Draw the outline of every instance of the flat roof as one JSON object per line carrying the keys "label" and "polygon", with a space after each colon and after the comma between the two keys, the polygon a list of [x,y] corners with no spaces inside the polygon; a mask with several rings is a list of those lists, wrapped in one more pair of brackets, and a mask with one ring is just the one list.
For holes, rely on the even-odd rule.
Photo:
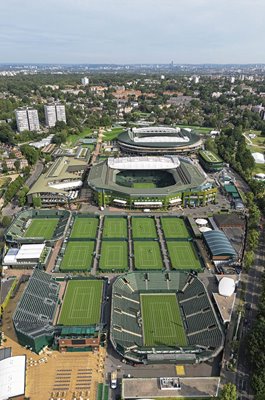
{"label": "flat roof", "polygon": [[133,399],[137,398],[147,399],[167,397],[179,398],[188,397],[214,397],[217,395],[220,382],[220,377],[202,377],[188,378],[179,377],[179,379],[181,390],[171,389],[164,390],[160,388],[160,378],[124,378],[122,381],[122,399]]}
{"label": "flat roof", "polygon": [[143,156],[141,157],[125,157],[115,158],[111,157],[107,160],[109,168],[123,170],[165,170],[179,167],[180,163],[179,158],[175,156],[166,156],[162,157],[150,156]]}
{"label": "flat roof", "polygon": [[[73,172],[80,170],[80,171],[84,170],[87,166],[87,162],[82,160],[64,156],[57,159],[55,161],[48,169],[45,173],[41,174],[38,179],[29,191],[27,195],[43,192],[58,193],[66,192],[66,188],[70,190],[75,188],[77,186],[73,185],[73,181],[78,182],[77,188],[80,186],[80,177]],[[76,171],[70,171],[71,168]]]}
{"label": "flat roof", "polygon": [[26,355],[10,357],[0,361],[0,383],[1,381],[0,390],[0,400],[5,400],[9,398],[24,395],[25,391],[25,385]]}

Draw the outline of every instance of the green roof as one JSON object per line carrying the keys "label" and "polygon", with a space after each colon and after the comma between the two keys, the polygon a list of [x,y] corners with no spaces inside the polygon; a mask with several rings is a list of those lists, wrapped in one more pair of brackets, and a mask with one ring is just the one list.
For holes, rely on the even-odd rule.
{"label": "green roof", "polygon": [[213,163],[219,163],[223,162],[223,161],[219,156],[214,153],[210,151],[205,150],[201,150],[199,153],[199,154],[206,162]]}

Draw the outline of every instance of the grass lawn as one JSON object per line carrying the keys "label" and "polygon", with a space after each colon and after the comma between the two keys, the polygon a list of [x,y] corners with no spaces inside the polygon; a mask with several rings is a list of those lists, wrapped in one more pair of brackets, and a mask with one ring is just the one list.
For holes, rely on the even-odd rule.
{"label": "grass lawn", "polygon": [[97,229],[99,220],[97,219],[99,218],[91,217],[76,217],[74,221],[74,222],[70,236],[70,238],[92,238],[92,239],[96,238]]}
{"label": "grass lawn", "polygon": [[156,227],[154,219],[151,217],[132,217],[131,220],[132,228],[133,238],[143,238],[148,239],[148,238],[152,239],[157,237]]}
{"label": "grass lawn", "polygon": [[73,280],[68,282],[58,323],[63,325],[72,326],[70,325],[76,326],[93,325],[100,322],[103,281],[95,280]]}
{"label": "grass lawn", "polygon": [[186,239],[190,237],[190,235],[188,231],[185,223],[183,219],[175,217],[161,217],[161,224],[163,229],[164,235],[166,239],[173,238]]}
{"label": "grass lawn", "polygon": [[144,182],[137,182],[139,183],[134,183],[133,186],[135,188],[155,188],[157,187],[156,184],[155,184],[151,182],[142,183]]}
{"label": "grass lawn", "polygon": [[158,270],[163,268],[163,263],[159,243],[154,241],[134,241],[134,264],[136,270]]}
{"label": "grass lawn", "polygon": [[115,218],[109,217],[105,217],[104,220],[103,234],[103,238],[127,238],[128,234],[127,233],[127,218],[125,217],[119,217]]}
{"label": "grass lawn", "polygon": [[91,269],[92,265],[93,253],[95,244],[94,241],[81,242],[76,241],[72,242],[68,242],[66,248],[60,267],[60,271],[87,271]]}
{"label": "grass lawn", "polygon": [[67,138],[67,145],[71,145],[71,146],[75,145],[78,141],[80,139],[82,139],[86,137],[91,135],[92,131],[90,128],[85,128],[83,131],[76,135],[69,135]]}
{"label": "grass lawn", "polygon": [[99,269],[104,271],[109,270],[107,271],[118,270],[128,270],[128,243],[125,241],[103,241],[102,243],[100,260],[99,265]]}
{"label": "grass lawn", "polygon": [[167,246],[171,262],[172,268],[175,269],[181,270],[181,269],[185,270],[194,269],[201,269],[201,265],[192,242],[184,241],[167,241]]}
{"label": "grass lawn", "polygon": [[125,128],[119,127],[117,128],[113,128],[110,132],[106,131],[103,134],[103,141],[109,141],[113,140],[117,138],[119,134],[125,130]]}
{"label": "grass lawn", "polygon": [[187,341],[185,331],[183,325],[179,307],[176,296],[175,294],[164,294],[141,294],[141,309],[143,321],[144,344],[147,346],[183,346],[187,345]]}
{"label": "grass lawn", "polygon": [[31,222],[24,235],[24,237],[28,237],[43,238],[47,240],[52,238],[55,230],[57,226],[59,219],[57,218],[33,218]]}
{"label": "grass lawn", "polygon": [[177,124],[176,126],[180,127],[181,128],[188,128],[196,130],[198,133],[205,134],[209,133],[210,131],[214,129],[214,128],[205,127],[190,125],[185,125]]}

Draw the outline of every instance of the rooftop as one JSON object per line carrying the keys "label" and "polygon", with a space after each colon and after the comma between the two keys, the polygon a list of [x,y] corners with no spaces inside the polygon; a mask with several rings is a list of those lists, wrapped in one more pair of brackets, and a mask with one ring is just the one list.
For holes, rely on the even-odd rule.
{"label": "rooftop", "polygon": [[204,231],[203,236],[209,248],[212,255],[213,256],[230,256],[235,257],[237,254],[226,235],[221,231],[217,230],[213,230],[211,231],[205,232]]}
{"label": "rooftop", "polygon": [[124,170],[163,170],[175,168],[179,167],[180,163],[178,157],[174,156],[156,157],[152,157],[145,156],[141,157],[128,157],[114,158],[110,157],[108,160],[108,167],[113,169]]}

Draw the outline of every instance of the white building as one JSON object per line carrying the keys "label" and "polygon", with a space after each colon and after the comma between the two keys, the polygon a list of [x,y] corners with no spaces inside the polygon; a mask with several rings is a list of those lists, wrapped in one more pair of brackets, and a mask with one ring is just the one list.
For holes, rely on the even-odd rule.
{"label": "white building", "polygon": [[83,86],[87,86],[89,83],[89,78],[85,77],[81,79],[81,82]]}
{"label": "white building", "polygon": [[15,111],[17,126],[18,131],[21,132],[25,130],[36,131],[38,131],[40,128],[39,122],[38,111],[34,109],[30,108],[20,108],[22,109],[18,109]]}
{"label": "white building", "polygon": [[62,121],[66,123],[66,119],[65,106],[60,104],[49,104],[44,106],[45,116],[45,120],[46,124],[49,128],[54,127],[57,121]]}

